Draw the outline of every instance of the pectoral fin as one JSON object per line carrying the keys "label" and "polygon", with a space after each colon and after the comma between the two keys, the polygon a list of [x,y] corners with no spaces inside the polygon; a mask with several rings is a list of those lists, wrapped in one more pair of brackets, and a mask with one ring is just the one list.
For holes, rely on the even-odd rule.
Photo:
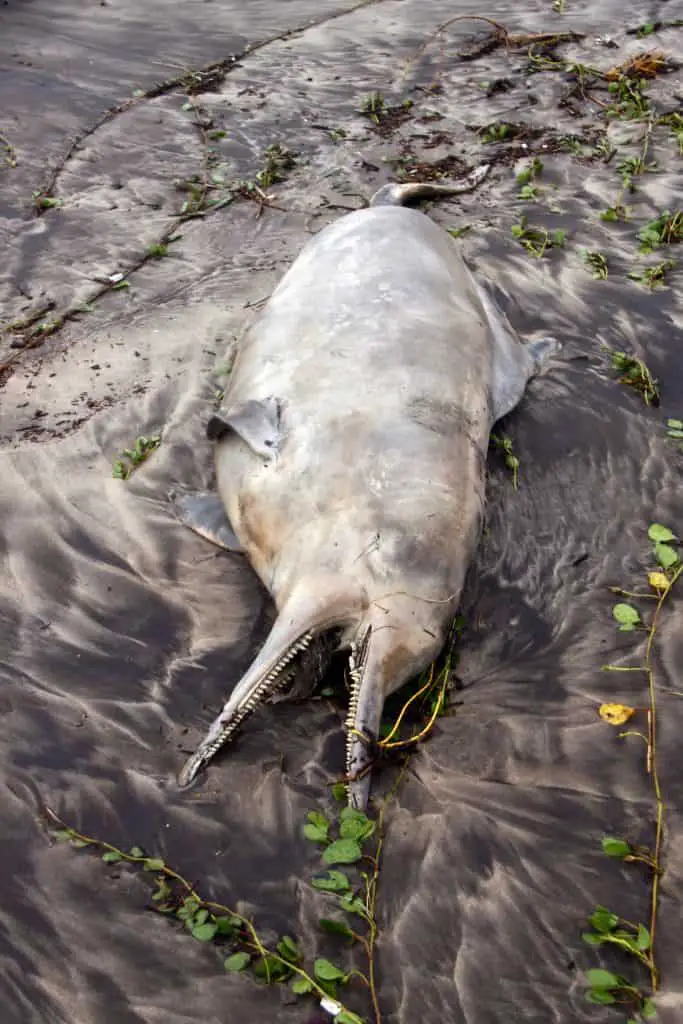
{"label": "pectoral fin", "polygon": [[281,438],[280,421],[280,408],[277,399],[271,397],[261,400],[250,400],[240,406],[230,407],[211,417],[207,426],[207,436],[212,440],[220,440],[231,431],[238,435],[256,454],[268,460],[275,458],[278,452]]}
{"label": "pectoral fin", "polygon": [[545,337],[530,341],[525,346],[534,361],[534,373],[541,373],[552,357],[558,355],[562,349],[562,345],[560,341],[552,337]]}
{"label": "pectoral fin", "polygon": [[243,548],[228,520],[221,500],[216,493],[209,492],[198,492],[172,497],[172,505],[177,519],[187,527],[214,544],[231,552],[243,553]]}

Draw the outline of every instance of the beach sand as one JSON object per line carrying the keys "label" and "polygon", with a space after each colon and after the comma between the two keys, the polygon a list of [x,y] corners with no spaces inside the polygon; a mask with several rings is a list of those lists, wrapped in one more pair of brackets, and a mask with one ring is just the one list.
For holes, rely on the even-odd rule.
{"label": "beach sand", "polygon": [[[603,963],[647,986],[647,974],[620,956],[602,958],[580,939],[596,903],[648,923],[650,873],[602,854],[603,834],[653,845],[655,803],[643,743],[600,720],[599,703],[648,704],[644,675],[600,672],[602,664],[640,664],[645,634],[617,632],[609,585],[642,592],[653,560],[646,529],[653,520],[683,532],[682,456],[664,428],[666,417],[683,417],[680,272],[652,294],[625,274],[638,262],[636,231],[681,198],[681,161],[675,139],[658,128],[648,155],[658,167],[638,178],[627,225],[599,220],[620,193],[619,162],[642,151],[642,126],[620,121],[608,129],[615,157],[583,159],[558,143],[563,136],[599,137],[599,105],[567,94],[571,84],[563,71],[531,73],[526,48],[500,47],[469,61],[457,54],[489,31],[482,22],[455,23],[420,54],[421,43],[452,15],[484,13],[516,33],[573,31],[585,37],[560,45],[556,56],[607,69],[648,48],[680,55],[681,27],[640,38],[625,30],[674,15],[670,4],[566,2],[563,16],[541,0],[527,6],[385,0],[348,14],[337,3],[256,3],[9,0],[0,10],[0,316],[5,329],[0,340],[0,712],[0,1001],[3,1024],[200,1024],[312,1021],[315,1005],[224,971],[216,952],[150,911],[146,878],[50,840],[42,815],[45,805],[85,833],[162,856],[211,897],[249,913],[266,936],[294,934],[308,956],[342,957],[340,943],[317,932],[321,901],[307,883],[320,860],[300,832],[308,810],[334,808],[329,786],[343,768],[343,703],[324,699],[264,706],[189,793],[176,790],[175,775],[262,642],[273,614],[268,596],[243,558],[218,551],[175,521],[168,492],[212,485],[211,449],[204,432],[225,363],[246,326],[312,232],[368,199],[376,187],[417,165],[446,159],[454,174],[492,158],[490,178],[475,193],[428,207],[444,227],[472,227],[458,242],[475,269],[494,283],[517,330],[557,336],[564,350],[503,426],[521,462],[518,491],[499,456],[491,455],[486,526],[463,599],[456,713],[443,718],[414,756],[388,813],[378,904],[378,984],[384,1024],[569,1024],[623,1019],[586,1001],[584,970]],[[683,870],[683,617],[676,596],[664,607],[653,655],[657,683],[659,764],[667,821],[656,950],[662,977],[658,1021],[683,1020],[683,962],[680,955]],[[214,184],[210,198],[230,195],[222,184],[255,177],[270,144],[286,146],[297,160],[265,209],[246,197],[176,226],[191,177]],[[657,409],[617,382],[601,343],[644,358],[662,388]],[[510,232],[524,211],[530,223],[567,230],[565,246],[535,260]],[[159,434],[160,448],[125,481],[113,478],[112,465],[137,437]],[[377,90],[389,106],[413,101],[383,132],[358,111],[363,98]],[[514,171],[528,153],[543,159],[538,203],[521,201]],[[681,106],[681,74],[674,70],[648,87],[663,109]],[[504,120],[526,128],[516,139],[485,145],[476,128]],[[582,245],[609,257],[609,279],[593,280],[580,255]],[[378,794],[390,786],[397,770],[389,765],[374,775]],[[259,47],[254,46],[323,16],[328,21]],[[133,96],[194,69],[183,85]],[[107,278],[130,271],[129,288],[110,289]],[[350,1002],[371,1020],[362,989]],[[58,201],[36,213],[33,194]],[[171,234],[166,256],[148,254]]]}

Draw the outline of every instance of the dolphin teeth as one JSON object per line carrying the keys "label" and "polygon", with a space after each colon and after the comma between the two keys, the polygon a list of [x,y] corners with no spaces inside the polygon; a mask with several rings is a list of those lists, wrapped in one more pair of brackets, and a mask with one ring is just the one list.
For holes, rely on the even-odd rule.
{"label": "dolphin teeth", "polygon": [[359,645],[355,641],[351,647],[351,653],[349,657],[349,668],[350,688],[348,712],[346,723],[347,730],[346,743],[346,772],[350,774],[353,749],[355,739],[354,730],[357,724],[356,720],[360,697],[361,687],[368,658],[370,635],[371,631],[368,627]]}
{"label": "dolphin teeth", "polygon": [[237,710],[231,731],[266,697],[271,693],[287,684],[292,678],[295,671],[293,665],[289,671],[285,671],[300,652],[308,648],[314,639],[315,635],[311,630],[298,639],[284,654],[247,699]]}
{"label": "dolphin teeth", "polygon": [[285,653],[245,700],[235,710],[227,723],[221,730],[219,734],[210,744],[200,745],[194,756],[188,763],[187,773],[193,778],[202,766],[212,759],[225,743],[237,730],[246,717],[270,694],[282,688],[292,680],[296,673],[296,667],[291,664],[299,653],[309,647],[315,638],[315,631],[309,631],[301,636]]}

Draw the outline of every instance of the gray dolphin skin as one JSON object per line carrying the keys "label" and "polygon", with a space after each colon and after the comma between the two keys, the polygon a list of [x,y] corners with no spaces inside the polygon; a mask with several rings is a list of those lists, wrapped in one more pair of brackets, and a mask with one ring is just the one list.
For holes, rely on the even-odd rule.
{"label": "gray dolphin skin", "polygon": [[185,495],[176,506],[181,521],[229,550],[242,550],[276,603],[277,617],[264,645],[178,777],[187,786],[257,705],[274,695],[305,670],[320,676],[333,650],[349,651],[346,776],[350,806],[363,810],[368,803],[373,750],[386,697],[430,665],[443,648],[479,538],[484,501],[486,454],[492,425],[517,405],[529,380],[557,344],[550,339],[523,345],[484,288],[474,280],[451,236],[423,213],[401,205],[412,198],[458,193],[476,187],[488,170],[483,166],[454,187],[419,184],[384,186],[367,207],[344,216],[310,239],[242,340],[221,409],[209,421],[208,435],[215,440],[216,495]]}

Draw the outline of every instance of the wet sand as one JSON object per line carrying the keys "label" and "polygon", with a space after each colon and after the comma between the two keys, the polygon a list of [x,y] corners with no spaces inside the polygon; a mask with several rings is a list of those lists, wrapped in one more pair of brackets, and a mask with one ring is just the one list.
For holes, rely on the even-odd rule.
{"label": "wet sand", "polygon": [[[606,858],[599,848],[604,833],[652,844],[654,803],[640,741],[624,741],[595,714],[600,701],[647,702],[642,676],[599,672],[604,663],[632,664],[644,645],[614,628],[610,584],[638,590],[651,557],[646,528],[654,519],[682,532],[681,455],[663,429],[667,416],[683,417],[680,272],[653,294],[625,275],[636,263],[636,230],[680,198],[681,162],[674,139],[652,135],[657,171],[639,177],[626,226],[598,219],[619,193],[618,162],[641,151],[622,121],[608,131],[619,153],[607,163],[561,150],[560,137],[588,137],[601,127],[596,104],[566,100],[567,76],[530,73],[525,50],[499,48],[470,61],[457,55],[487,28],[458,22],[416,58],[422,40],[455,13],[485,13],[515,32],[572,31],[586,35],[557,49],[557,55],[606,69],[647,48],[680,54],[681,28],[668,28],[642,39],[624,30],[674,15],[670,4],[567,3],[562,18],[544,1],[525,8],[387,0],[339,17],[342,4],[115,1],[100,5],[10,1],[0,9],[1,131],[5,147],[0,175],[0,522],[0,704],[4,726],[0,740],[0,1003],[5,1024],[127,1024],[309,1021],[313,1004],[287,1005],[279,991],[224,972],[215,953],[148,911],[145,880],[49,841],[39,816],[44,804],[87,833],[157,853],[219,900],[240,906],[267,932],[296,934],[310,961],[340,948],[316,932],[317,901],[306,881],[319,862],[299,831],[308,809],[332,807],[328,786],[343,765],[342,705],[320,700],[262,708],[190,793],[178,793],[173,777],[266,635],[272,612],[268,597],[242,558],[218,552],[173,520],[168,491],[211,486],[210,446],[203,436],[221,364],[308,236],[411,166],[450,158],[454,174],[493,157],[493,171],[478,192],[428,208],[444,227],[473,226],[458,242],[474,267],[495,283],[515,328],[560,337],[564,351],[504,424],[521,462],[519,491],[498,457],[491,456],[486,527],[464,597],[457,714],[445,718],[416,755],[389,814],[380,892],[379,994],[385,1023],[532,1024],[617,1021],[620,1015],[585,1002],[582,972],[601,961],[579,938],[597,902],[639,922],[648,918],[647,873]],[[672,1024],[683,1016],[682,913],[683,764],[679,755],[683,692],[683,615],[674,599],[663,616],[656,647],[661,775],[667,810],[657,954],[663,980],[658,1019]],[[298,154],[268,209],[244,198],[174,228],[192,176],[202,185],[253,178],[273,142]],[[642,357],[661,384],[661,406],[652,409],[614,380],[600,342]],[[515,242],[510,229],[524,211],[532,223],[568,230],[565,246],[536,261]],[[362,98],[378,90],[389,105],[412,99],[410,113],[381,134],[358,111]],[[162,445],[126,482],[112,478],[112,464],[137,436],[158,434]],[[539,203],[519,201],[514,162],[531,152],[544,160]],[[681,72],[673,71],[648,87],[663,109],[681,104]],[[476,128],[502,120],[525,126],[514,142],[484,145]],[[582,245],[608,255],[610,278],[594,281],[579,256]],[[133,92],[219,61],[227,66],[137,98]],[[245,53],[245,49],[327,14],[323,23]],[[36,215],[32,195],[46,189],[56,204]],[[111,290],[106,279],[133,269],[128,288]],[[167,256],[147,254],[171,233]],[[379,791],[394,778],[388,767],[376,777]]]}

